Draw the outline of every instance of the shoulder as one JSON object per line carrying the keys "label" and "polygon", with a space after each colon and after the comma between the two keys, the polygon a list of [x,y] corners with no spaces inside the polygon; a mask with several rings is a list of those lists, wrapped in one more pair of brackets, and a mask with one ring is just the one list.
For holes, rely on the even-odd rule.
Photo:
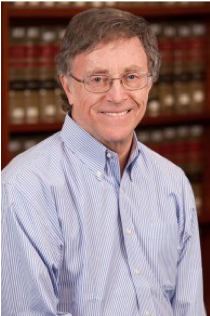
{"label": "shoulder", "polygon": [[2,184],[15,184],[19,179],[24,177],[29,179],[32,173],[37,173],[42,174],[46,172],[46,170],[50,170],[50,164],[54,164],[52,162],[58,160],[61,153],[62,144],[62,140],[60,136],[60,132],[59,132],[47,138],[43,141],[24,152],[16,157],[3,169],[2,174]]}
{"label": "shoulder", "polygon": [[60,135],[60,131],[35,146],[14,158],[2,172],[2,207],[6,214],[12,212],[16,213],[21,217],[26,215],[24,214],[38,214],[37,217],[46,216],[51,213],[50,217],[55,216],[55,211],[54,197],[53,195],[55,186],[62,186],[63,176],[61,171],[61,167],[64,153],[63,145],[63,141]]}
{"label": "shoulder", "polygon": [[145,145],[139,142],[138,143],[138,147],[140,151],[142,158],[146,165],[146,162],[148,167],[148,168],[152,168],[155,171],[160,172],[164,174],[166,173],[169,177],[169,174],[175,174],[176,176],[181,175],[179,176],[183,176],[184,173],[182,169],[166,158],[162,156],[156,152],[152,150]]}
{"label": "shoulder", "polygon": [[163,195],[167,195],[174,199],[177,206],[180,209],[186,208],[187,203],[190,209],[195,209],[195,199],[191,184],[185,173],[181,168],[162,156],[150,149],[146,146],[141,143],[138,143],[141,155],[141,163],[145,171],[146,175],[150,180],[149,182],[154,189]]}
{"label": "shoulder", "polygon": [[176,194],[180,195],[186,190],[191,191],[191,186],[188,179],[183,170],[172,162],[160,155],[143,144],[138,142],[139,149],[140,151],[141,163],[144,167],[149,178],[154,180],[152,181],[157,184],[155,185],[159,187],[171,192],[175,192]]}

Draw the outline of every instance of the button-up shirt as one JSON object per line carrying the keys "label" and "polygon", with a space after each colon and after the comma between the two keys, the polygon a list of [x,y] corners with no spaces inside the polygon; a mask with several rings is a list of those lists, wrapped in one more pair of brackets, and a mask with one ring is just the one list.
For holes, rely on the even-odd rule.
{"label": "button-up shirt", "polygon": [[3,171],[2,180],[2,201],[3,205],[2,224],[2,316],[51,316],[55,315],[92,316],[204,316],[202,273],[197,215],[192,191],[189,183],[181,169],[137,141],[135,134],[129,160],[121,178],[118,155],[107,148],[95,139],[79,126],[67,115],[62,130],[14,159]]}

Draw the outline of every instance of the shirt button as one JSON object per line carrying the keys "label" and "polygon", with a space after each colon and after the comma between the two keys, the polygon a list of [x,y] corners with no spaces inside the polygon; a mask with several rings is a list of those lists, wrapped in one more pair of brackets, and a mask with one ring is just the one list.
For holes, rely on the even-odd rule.
{"label": "shirt button", "polygon": [[112,156],[112,155],[109,151],[107,154],[108,159],[109,158],[113,157]]}
{"label": "shirt button", "polygon": [[97,170],[96,175],[99,179],[102,175],[102,172],[98,171]]}
{"label": "shirt button", "polygon": [[151,313],[147,311],[145,314],[145,316],[151,316]]}
{"label": "shirt button", "polygon": [[127,235],[131,235],[131,233],[132,233],[130,229],[127,228],[125,231]]}
{"label": "shirt button", "polygon": [[136,275],[140,275],[140,273],[139,269],[135,269],[135,273]]}

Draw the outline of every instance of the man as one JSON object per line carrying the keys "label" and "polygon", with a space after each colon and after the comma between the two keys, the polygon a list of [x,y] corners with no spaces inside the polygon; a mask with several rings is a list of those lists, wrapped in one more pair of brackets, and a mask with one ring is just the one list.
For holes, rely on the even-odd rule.
{"label": "man", "polygon": [[160,60],[155,37],[145,20],[130,13],[112,9],[92,9],[75,16],[68,26],[57,61],[59,78],[65,94],[67,116],[61,131],[16,158],[3,172],[3,235],[2,239],[3,257],[3,315],[39,316],[44,315],[103,316],[205,316],[202,289],[202,273],[197,216],[192,190],[183,172],[176,166],[137,141],[134,130],[144,116],[149,92],[158,75]]}

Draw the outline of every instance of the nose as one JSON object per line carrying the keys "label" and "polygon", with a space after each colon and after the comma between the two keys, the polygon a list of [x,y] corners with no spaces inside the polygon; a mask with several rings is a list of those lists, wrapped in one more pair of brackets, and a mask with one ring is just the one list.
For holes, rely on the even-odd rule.
{"label": "nose", "polygon": [[112,84],[109,90],[107,91],[106,95],[107,101],[118,104],[125,100],[127,97],[127,96],[126,92],[121,83],[121,80],[118,78],[113,78]]}

